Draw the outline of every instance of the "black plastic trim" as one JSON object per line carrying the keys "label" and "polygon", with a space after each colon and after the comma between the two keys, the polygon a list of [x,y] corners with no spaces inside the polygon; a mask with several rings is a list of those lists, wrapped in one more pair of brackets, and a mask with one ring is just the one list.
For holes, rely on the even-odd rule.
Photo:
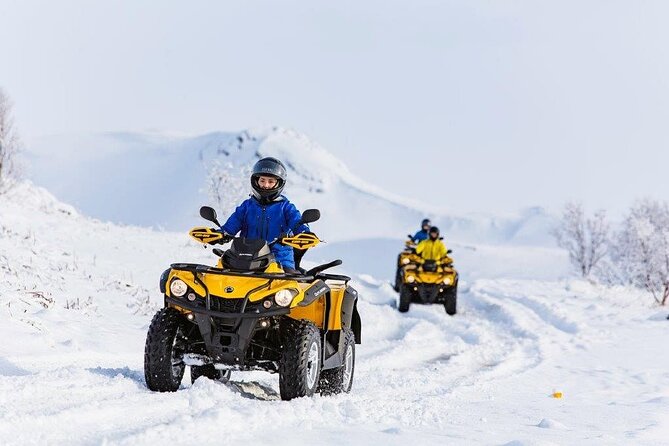
{"label": "black plastic trim", "polygon": [[255,312],[241,312],[237,313],[223,312],[207,309],[179,298],[174,298],[165,296],[165,300],[167,303],[175,305],[192,312],[209,316],[229,319],[248,318],[261,318],[289,314],[290,308],[284,308]]}
{"label": "black plastic trim", "polygon": [[293,280],[300,282],[311,282],[316,278],[313,276],[297,274],[279,273],[260,273],[256,271],[233,271],[199,264],[177,263],[171,265],[171,269],[195,273],[216,274],[221,275],[243,277],[250,276],[256,278],[268,279]]}
{"label": "black plastic trim", "polygon": [[323,295],[331,290],[329,286],[319,279],[314,282],[312,286],[307,289],[304,294],[304,299],[298,303],[298,306],[307,306]]}
{"label": "black plastic trim", "polygon": [[166,285],[171,269],[172,268],[168,268],[161,274],[159,282],[159,285],[161,293],[165,294],[166,292]]}

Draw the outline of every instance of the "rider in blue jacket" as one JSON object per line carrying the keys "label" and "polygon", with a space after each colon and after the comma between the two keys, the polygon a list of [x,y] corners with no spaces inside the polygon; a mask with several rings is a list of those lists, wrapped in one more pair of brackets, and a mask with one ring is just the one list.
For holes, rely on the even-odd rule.
{"label": "rider in blue jacket", "polygon": [[431,223],[429,219],[424,219],[421,223],[421,230],[416,233],[412,238],[413,243],[418,243],[429,238],[429,231],[431,227]]}
{"label": "rider in blue jacket", "polygon": [[[258,161],[254,166],[251,177],[252,196],[241,203],[220,229],[227,235],[236,235],[239,231],[244,238],[263,239],[268,242],[272,242],[280,236],[308,232],[310,228],[305,224],[299,224],[301,213],[285,196],[281,195],[288,175],[285,166],[276,158],[267,157]],[[271,248],[277,261],[286,272],[295,272],[295,262],[293,252],[293,248],[276,243]]]}

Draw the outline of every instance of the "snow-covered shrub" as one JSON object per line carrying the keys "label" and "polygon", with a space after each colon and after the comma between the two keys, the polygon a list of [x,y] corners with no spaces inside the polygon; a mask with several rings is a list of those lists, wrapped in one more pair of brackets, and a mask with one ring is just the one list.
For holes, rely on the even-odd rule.
{"label": "snow-covered shrub", "polygon": [[79,298],[71,299],[66,299],[65,308],[71,310],[79,310],[85,313],[93,313],[97,311],[97,306],[95,306],[93,300],[92,296],[90,296],[84,300],[80,300]]}
{"label": "snow-covered shrub", "polygon": [[12,115],[12,104],[9,98],[0,87],[0,193],[6,190],[6,189],[18,175],[18,170],[16,157],[19,151],[19,140],[18,135],[14,127]]}
{"label": "snow-covered shrub", "polygon": [[606,256],[608,248],[609,225],[604,211],[597,211],[593,217],[586,217],[581,204],[572,202],[565,205],[560,223],[553,233],[556,238],[558,245],[568,251],[570,261],[579,274],[585,278],[590,276]]}
{"label": "snow-covered shrub", "polygon": [[162,306],[155,302],[151,301],[151,293],[144,289],[142,292],[137,292],[134,297],[134,300],[127,305],[128,307],[134,314],[146,316],[152,315],[158,311]]}
{"label": "snow-covered shrub", "polygon": [[621,276],[625,282],[644,289],[650,293],[658,304],[665,305],[669,297],[669,205],[665,202],[660,202],[647,199],[639,202],[632,207],[622,224],[622,228],[616,235],[611,257]]}

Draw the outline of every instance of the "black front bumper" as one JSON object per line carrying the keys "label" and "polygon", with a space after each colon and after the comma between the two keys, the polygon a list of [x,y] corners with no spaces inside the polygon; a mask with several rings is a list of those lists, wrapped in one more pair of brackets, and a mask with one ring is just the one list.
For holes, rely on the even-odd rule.
{"label": "black front bumper", "polygon": [[411,286],[412,294],[412,303],[426,304],[444,303],[448,294],[453,292],[455,285],[433,284],[416,283]]}
{"label": "black front bumper", "polygon": [[228,299],[212,297],[210,301],[210,309],[206,308],[204,299],[193,303],[181,298],[174,298],[165,296],[165,302],[191,312],[193,316],[192,322],[197,325],[205,345],[206,352],[213,362],[227,365],[242,369],[253,364],[248,364],[246,354],[260,320],[289,314],[290,308],[275,308],[265,309],[260,302],[252,304],[245,299]]}

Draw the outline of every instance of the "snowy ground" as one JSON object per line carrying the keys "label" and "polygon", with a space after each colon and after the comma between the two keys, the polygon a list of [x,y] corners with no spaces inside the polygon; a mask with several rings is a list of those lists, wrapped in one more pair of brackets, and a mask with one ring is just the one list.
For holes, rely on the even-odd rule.
{"label": "snowy ground", "polygon": [[[650,298],[622,289],[609,289],[567,279],[564,254],[552,249],[451,244],[463,276],[458,316],[448,317],[441,307],[414,307],[402,316],[395,308],[396,295],[387,283],[400,240],[369,240],[328,245],[307,255],[315,261],[340,255],[346,262],[361,296],[360,310],[363,322],[363,343],[358,349],[353,391],[346,395],[278,401],[278,377],[258,372],[233,374],[232,384],[224,385],[201,379],[191,387],[187,376],[180,391],[172,394],[149,393],[143,381],[143,344],[148,323],[161,298],[157,286],[159,273],[174,260],[211,262],[211,254],[188,240],[186,235],[115,226],[87,219],[44,193],[25,186],[0,199],[0,435],[0,444],[241,444],[301,444],[310,441],[320,444],[502,444],[525,445],[562,444],[666,444],[669,433],[669,356],[666,349],[667,313],[649,305]],[[550,397],[555,392],[562,392],[563,398]]]}

